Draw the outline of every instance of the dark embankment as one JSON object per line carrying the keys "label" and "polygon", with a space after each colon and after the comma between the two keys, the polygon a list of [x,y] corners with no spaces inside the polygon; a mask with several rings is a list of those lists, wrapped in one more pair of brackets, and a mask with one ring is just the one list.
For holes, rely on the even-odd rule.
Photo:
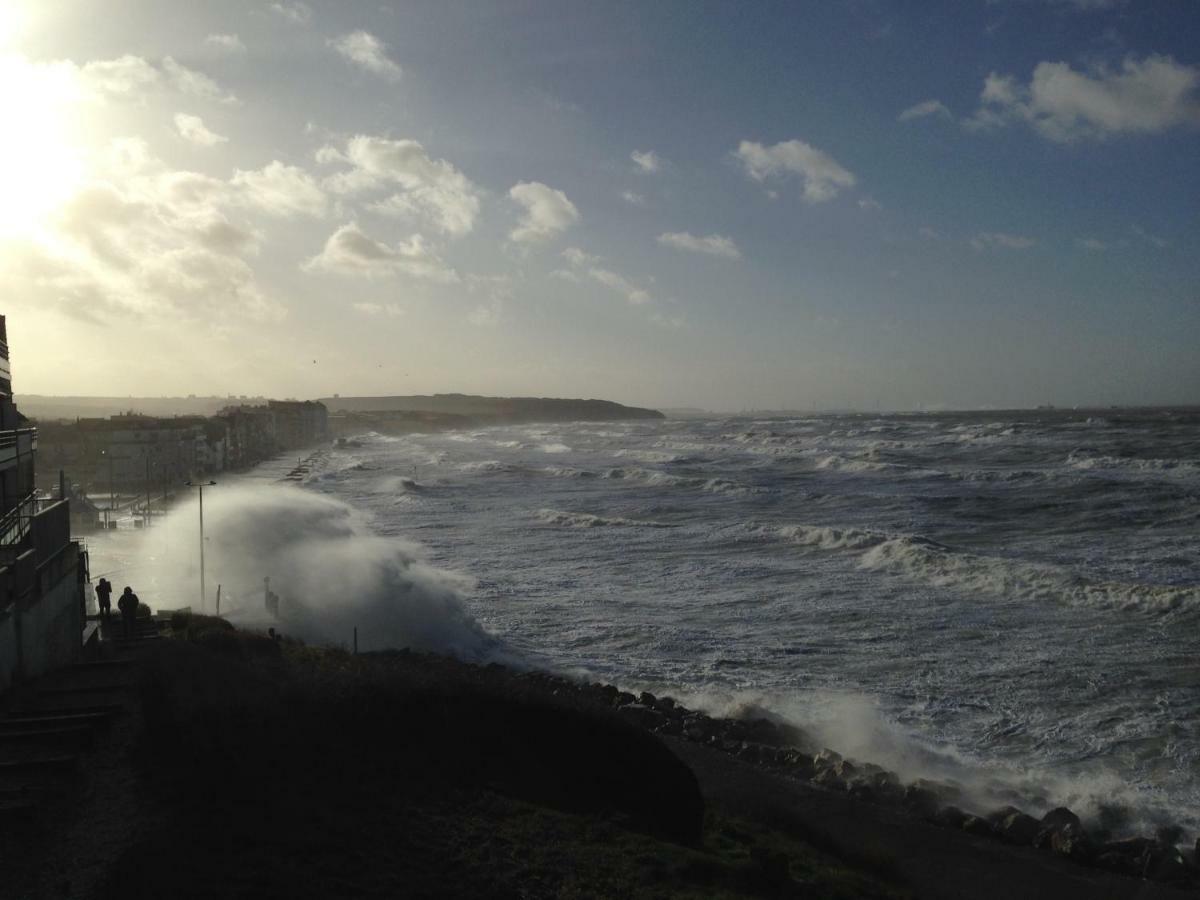
{"label": "dark embankment", "polygon": [[659,738],[559,679],[404,652],[354,656],[227,630],[213,623],[179,621],[176,640],[167,641],[142,664],[143,737],[136,753],[146,813],[135,838],[110,870],[104,897],[659,897],[888,897],[905,895],[785,831],[706,808],[694,774]]}

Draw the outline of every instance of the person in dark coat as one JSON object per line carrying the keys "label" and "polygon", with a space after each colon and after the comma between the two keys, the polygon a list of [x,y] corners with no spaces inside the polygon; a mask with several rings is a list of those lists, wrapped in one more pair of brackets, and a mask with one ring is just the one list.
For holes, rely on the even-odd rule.
{"label": "person in dark coat", "polygon": [[129,586],[126,586],[118,602],[118,607],[122,616],[123,632],[124,638],[132,638],[134,634],[134,627],[139,603],[139,599]]}
{"label": "person in dark coat", "polygon": [[98,601],[100,615],[105,618],[109,617],[111,612],[111,603],[110,599],[112,590],[112,585],[106,578],[101,577],[95,588]]}

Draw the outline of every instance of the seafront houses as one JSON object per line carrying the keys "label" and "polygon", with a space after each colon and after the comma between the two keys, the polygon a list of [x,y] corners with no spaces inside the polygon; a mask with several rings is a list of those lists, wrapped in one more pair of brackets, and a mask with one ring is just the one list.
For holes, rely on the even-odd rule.
{"label": "seafront houses", "polygon": [[69,502],[38,499],[35,482],[38,435],[12,403],[11,378],[5,319],[0,315],[0,692],[17,680],[32,677],[71,661],[79,651],[84,620],[84,584],[87,579],[86,557],[77,542],[71,541]]}

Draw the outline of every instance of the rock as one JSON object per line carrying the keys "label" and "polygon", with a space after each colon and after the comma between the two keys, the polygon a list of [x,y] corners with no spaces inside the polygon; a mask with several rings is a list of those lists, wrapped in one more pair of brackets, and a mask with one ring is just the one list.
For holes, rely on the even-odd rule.
{"label": "rock", "polygon": [[1153,854],[1147,873],[1149,877],[1157,881],[1168,882],[1179,882],[1191,879],[1191,873],[1179,850],[1173,846]]}
{"label": "rock", "polygon": [[939,826],[954,829],[961,829],[964,822],[969,818],[968,814],[956,806],[949,805],[941,808],[937,811],[933,817],[933,823]]}
{"label": "rock", "polygon": [[613,700],[613,704],[618,707],[636,703],[636,698],[632,693],[621,691],[619,691]]}
{"label": "rock", "polygon": [[1050,848],[1055,853],[1085,863],[1093,854],[1093,848],[1090,840],[1081,827],[1071,824],[1066,824],[1051,833]]}
{"label": "rock", "polygon": [[1018,810],[1015,810],[996,823],[997,829],[1004,840],[1010,843],[1021,845],[1032,845],[1037,837],[1041,827],[1037,819]]}
{"label": "rock", "polygon": [[838,790],[844,790],[846,787],[846,782],[831,768],[824,768],[817,771],[816,775],[812,779],[812,783],[831,789]]}
{"label": "rock", "polygon": [[970,834],[983,837],[993,837],[996,833],[995,827],[987,819],[976,816],[968,816],[963,820],[960,829]]}
{"label": "rock", "polygon": [[1092,861],[1093,865],[1106,870],[1132,877],[1140,877],[1143,869],[1142,863],[1138,860],[1120,853],[1110,852],[1100,852]]}
{"label": "rock", "polygon": [[766,719],[758,718],[759,719],[744,720],[739,723],[746,739],[762,744],[777,745],[781,743],[782,732],[778,726]]}
{"label": "rock", "polygon": [[820,769],[831,766],[842,761],[842,756],[835,751],[828,748],[824,748],[813,757],[813,765],[815,769]]}
{"label": "rock", "polygon": [[653,708],[639,704],[633,704],[619,708],[619,714],[623,717],[637,725],[648,730],[653,730],[664,724],[666,720],[662,714]]}
{"label": "rock", "polygon": [[638,702],[643,705],[649,707],[654,707],[658,699],[652,694],[648,692],[642,692],[638,698]]}
{"label": "rock", "polygon": [[676,708],[676,703],[674,699],[669,697],[663,697],[658,699],[656,707],[660,711],[666,713],[673,712]]}
{"label": "rock", "polygon": [[993,811],[989,813],[986,817],[988,821],[997,826],[1005,819],[1014,813],[1018,813],[1022,811],[1013,806],[1009,805]]}
{"label": "rock", "polygon": [[1082,825],[1078,817],[1068,809],[1064,807],[1058,807],[1045,814],[1041,820],[1042,827],[1058,830],[1067,825],[1072,825],[1077,829],[1082,830]]}
{"label": "rock", "polygon": [[1183,834],[1183,829],[1177,825],[1165,825],[1157,828],[1155,834],[1155,841],[1163,847],[1174,847],[1182,840]]}
{"label": "rock", "polygon": [[910,784],[903,790],[903,805],[914,814],[924,818],[933,818],[938,810],[939,800],[936,794],[929,789],[915,784]]}
{"label": "rock", "polygon": [[620,692],[614,685],[604,685],[599,687],[599,694],[606,703],[612,705],[617,698]]}
{"label": "rock", "polygon": [[848,781],[855,777],[859,774],[856,766],[847,760],[841,760],[830,767],[836,775],[844,780]]}
{"label": "rock", "polygon": [[848,792],[851,797],[857,800],[874,803],[879,801],[879,793],[869,782],[863,781],[858,781],[850,784],[848,788]]}
{"label": "rock", "polygon": [[1150,839],[1142,837],[1134,837],[1120,840],[1107,842],[1100,846],[1097,851],[1098,855],[1115,854],[1134,860],[1141,860],[1154,844]]}

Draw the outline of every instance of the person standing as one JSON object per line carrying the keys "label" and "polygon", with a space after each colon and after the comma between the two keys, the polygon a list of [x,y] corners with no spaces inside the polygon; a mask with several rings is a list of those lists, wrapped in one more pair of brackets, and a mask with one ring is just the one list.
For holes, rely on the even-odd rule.
{"label": "person standing", "polygon": [[139,603],[139,599],[130,586],[126,586],[118,602],[118,607],[122,616],[123,636],[128,639],[134,637],[134,627]]}
{"label": "person standing", "polygon": [[110,599],[112,590],[112,585],[106,578],[101,577],[96,585],[95,590],[98,599],[99,613],[103,618],[109,618],[111,611],[111,603]]}

